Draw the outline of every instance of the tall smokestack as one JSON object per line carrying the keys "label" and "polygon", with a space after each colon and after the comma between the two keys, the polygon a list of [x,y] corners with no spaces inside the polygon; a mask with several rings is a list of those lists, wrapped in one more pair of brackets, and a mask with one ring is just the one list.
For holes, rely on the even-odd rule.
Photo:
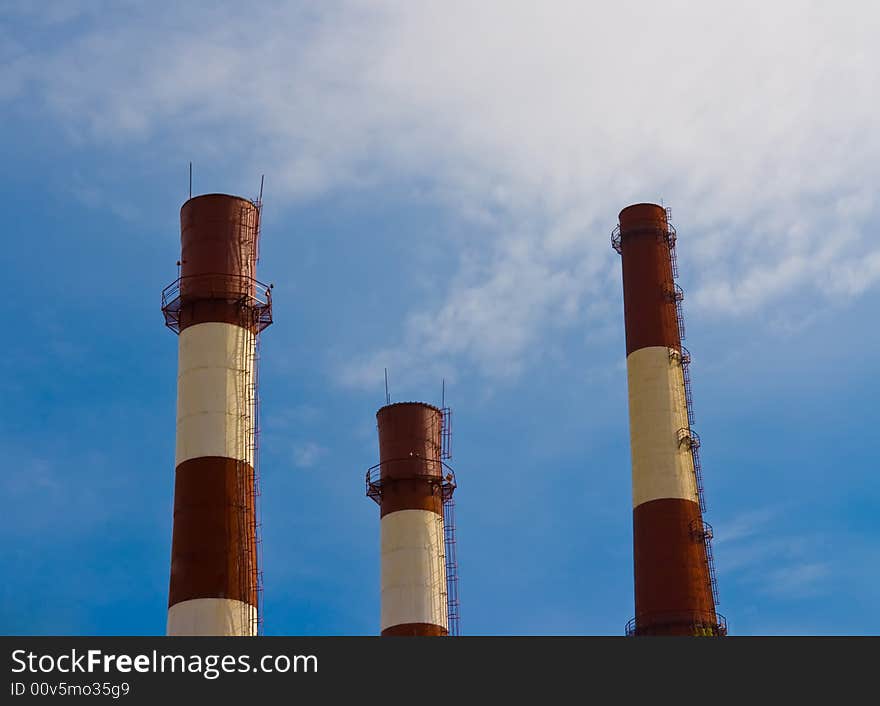
{"label": "tall smokestack", "polygon": [[257,456],[257,336],[272,320],[270,289],[255,280],[261,203],[233,196],[212,194],[189,199],[181,209],[181,255],[179,278],[163,292],[163,310],[167,326],[179,334],[179,356],[173,533],[167,635],[254,635],[259,633],[260,609],[259,530],[256,503],[259,481],[255,468]]}
{"label": "tall smokestack", "polygon": [[611,242],[622,258],[632,469],[634,547],[635,617],[627,626],[628,635],[726,635],[726,621],[716,611],[716,594],[711,548],[711,527],[702,520],[703,502],[698,437],[692,428],[693,419],[688,371],[689,355],[680,343],[684,334],[680,304],[683,294],[675,281],[677,270],[675,255],[675,231],[669,223],[666,209],[654,204],[635,204],[622,210]]}
{"label": "tall smokestack", "polygon": [[448,448],[449,412],[424,403],[407,402],[386,405],[377,411],[380,463],[367,471],[367,494],[380,505],[381,563],[381,635],[444,636],[457,633],[458,603],[451,500],[455,485],[454,473],[442,462]]}

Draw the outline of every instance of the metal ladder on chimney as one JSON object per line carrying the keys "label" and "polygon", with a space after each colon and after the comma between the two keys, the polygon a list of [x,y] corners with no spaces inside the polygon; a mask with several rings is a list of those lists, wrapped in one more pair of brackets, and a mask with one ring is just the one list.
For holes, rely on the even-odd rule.
{"label": "metal ladder on chimney", "polygon": [[[254,279],[259,233],[261,203],[254,201],[257,210],[243,209],[242,227],[247,230],[241,241],[244,245],[243,259],[253,254],[253,259],[248,262],[246,279],[243,283],[240,305],[240,327],[242,338],[240,366],[242,410],[240,416],[240,428],[243,432],[243,441],[240,455],[245,461],[241,463],[238,477],[240,512],[240,547],[239,574],[247,605],[242,607],[247,614],[245,623],[248,635],[261,635],[263,631],[262,537],[261,533],[259,455],[259,408],[258,383],[259,355],[258,314],[250,289]],[[251,608],[248,602],[253,595],[256,605]]]}
{"label": "metal ladder on chimney", "polygon": [[[677,430],[677,440],[679,447],[687,446],[692,459],[695,487],[701,514],[700,519],[694,521],[699,527],[692,526],[689,530],[693,539],[702,543],[704,550],[704,561],[707,571],[709,584],[714,603],[718,605],[718,589],[712,547],[713,532],[711,526],[702,519],[702,514],[706,512],[706,506],[701,462],[699,450],[701,445],[700,437],[693,428],[694,422],[692,387],[689,369],[691,358],[689,351],[680,343],[680,351],[671,350],[669,359],[677,362],[681,366],[682,376],[682,388],[687,416],[687,426]],[[678,270],[675,246],[677,240],[675,229],[669,224],[668,230],[663,236],[669,252],[672,278],[666,293],[668,298],[674,305],[680,340],[685,338],[685,330],[682,303],[684,296],[682,288],[677,284]],[[670,209],[666,209],[668,224],[671,217]]]}
{"label": "metal ladder on chimney", "polygon": [[[444,535],[443,539],[444,545],[448,631],[449,636],[460,636],[460,614],[459,581],[456,553],[455,507],[454,498],[455,483],[454,476],[450,473],[441,485]],[[441,411],[441,463],[451,458],[451,440],[452,436],[451,417],[451,409],[445,406]]]}

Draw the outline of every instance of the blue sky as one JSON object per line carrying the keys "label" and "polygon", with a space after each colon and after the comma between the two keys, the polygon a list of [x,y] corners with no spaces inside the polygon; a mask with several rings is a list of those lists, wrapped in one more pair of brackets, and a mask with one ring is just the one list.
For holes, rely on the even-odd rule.
{"label": "blue sky", "polygon": [[620,634],[632,613],[631,510],[620,264],[608,241],[620,207],[660,199],[674,211],[708,506],[723,612],[734,634],[877,634],[880,575],[876,426],[880,251],[873,226],[878,220],[880,50],[873,37],[880,13],[860,3],[692,3],[547,3],[381,2],[265,3],[243,14],[238,3],[29,2],[0,1],[0,181],[4,198],[4,374],[0,380],[0,447],[5,458],[0,632],[45,634],[162,634],[166,615],[173,482],[176,340],[163,326],[158,294],[174,278],[189,160],[195,163],[194,191],[255,195],[266,173],[261,280],[274,282],[276,323],[262,337],[262,463],[266,634],[375,634],[378,629],[378,511],[363,494],[363,473],[377,458],[374,413],[384,400],[383,367],[389,367],[392,399],[438,402],[442,377],[453,409],[463,633],[468,634]]}

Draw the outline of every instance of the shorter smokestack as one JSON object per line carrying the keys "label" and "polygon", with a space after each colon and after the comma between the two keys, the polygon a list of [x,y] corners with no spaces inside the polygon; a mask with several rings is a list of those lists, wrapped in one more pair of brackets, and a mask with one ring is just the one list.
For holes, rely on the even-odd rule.
{"label": "shorter smokestack", "polygon": [[425,403],[406,402],[386,405],[377,411],[380,463],[367,471],[367,494],[380,505],[381,565],[381,635],[442,636],[456,633],[458,607],[452,512],[452,495],[456,486],[454,474],[445,463],[449,426],[449,411]]}

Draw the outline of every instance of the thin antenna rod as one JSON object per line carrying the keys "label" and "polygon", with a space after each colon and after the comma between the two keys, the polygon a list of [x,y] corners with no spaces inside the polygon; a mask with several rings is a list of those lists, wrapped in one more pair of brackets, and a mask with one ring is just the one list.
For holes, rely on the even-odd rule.
{"label": "thin antenna rod", "polygon": [[385,384],[386,400],[386,404],[390,404],[390,395],[388,385],[388,377],[387,366],[385,369]]}
{"label": "thin antenna rod", "polygon": [[261,175],[260,191],[259,192],[258,203],[262,203],[263,190],[264,184],[264,175]]}
{"label": "thin antenna rod", "polygon": [[442,388],[441,405],[441,409],[445,409],[446,405],[445,404],[445,378],[442,378]]}
{"label": "thin antenna rod", "polygon": [[189,164],[189,197],[191,200],[192,196],[192,190],[193,172],[192,161],[190,161]]}

